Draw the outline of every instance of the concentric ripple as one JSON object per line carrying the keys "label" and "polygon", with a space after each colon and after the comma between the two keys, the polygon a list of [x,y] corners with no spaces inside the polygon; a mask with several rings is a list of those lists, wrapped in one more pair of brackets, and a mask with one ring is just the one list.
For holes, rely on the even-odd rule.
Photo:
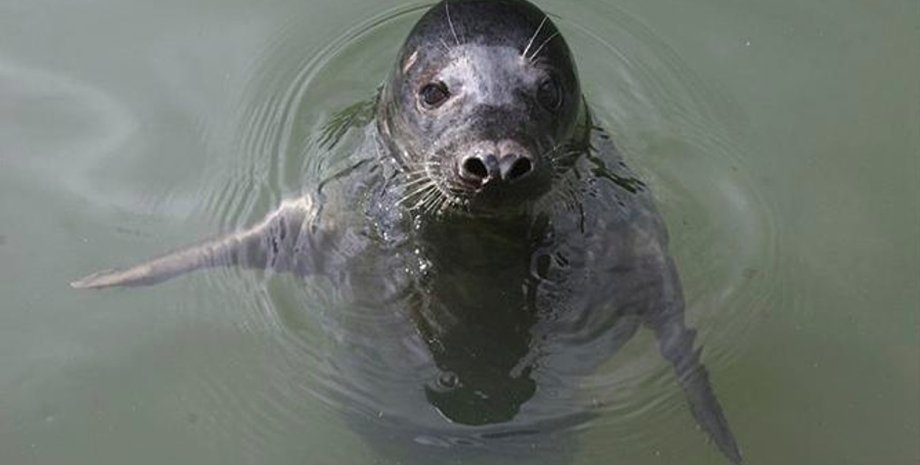
{"label": "concentric ripple", "polygon": [[[739,115],[729,98],[706,86],[667,44],[631,16],[611,6],[566,4],[560,26],[579,59],[580,71],[585,92],[601,125],[609,129],[630,166],[647,182],[669,227],[671,252],[677,261],[684,288],[687,320],[698,332],[697,342],[704,347],[703,360],[712,375],[717,393],[731,391],[731,382],[719,376],[746,347],[746,339],[774,298],[768,291],[776,288],[774,268],[777,255],[772,211],[756,192],[743,163],[747,153],[731,139]],[[668,432],[648,427],[683,414],[685,425],[693,425],[669,366],[662,361],[652,337],[641,334],[613,357],[607,368],[594,375],[584,392],[592,402],[602,402],[608,414],[591,426],[603,435],[600,449],[589,453],[608,457],[611,450],[661,445]]]}
{"label": "concentric ripple", "polygon": [[[704,358],[719,392],[731,390],[731,383],[720,375],[745,348],[745,340],[769,302],[775,250],[772,213],[753,189],[745,170],[743,149],[732,142],[732,122],[738,116],[729,99],[706,87],[666,44],[628,15],[612,7],[567,2],[547,6],[575,53],[587,97],[600,124],[608,128],[632,168],[648,183],[669,226],[672,252],[678,262],[685,288],[688,322],[698,330],[698,342],[705,347]],[[400,379],[379,360],[388,356],[367,350],[376,338],[389,338],[382,346],[404,346],[407,364],[425,365],[425,351],[411,343],[412,330],[396,317],[353,310],[346,295],[321,279],[302,281],[293,277],[228,270],[208,274],[209,290],[198,298],[211,300],[217,290],[223,305],[236,307],[235,331],[250,347],[235,354],[223,350],[197,355],[201,368],[194,391],[184,394],[223,413],[211,423],[229,439],[240,438],[254,450],[270,450],[276,438],[292,432],[319,437],[330,432],[340,410],[386,419],[396,407],[379,404],[375,389],[418,388],[432,373]],[[201,212],[229,230],[254,222],[287,197],[296,196],[347,164],[360,141],[359,131],[350,131],[332,148],[322,142],[322,128],[337,111],[373,96],[405,35],[426,6],[409,5],[382,12],[318,44],[293,21],[284,28],[256,66],[236,126],[238,152],[223,175],[202,181]],[[605,439],[586,448],[585,455],[599,455],[657,445],[664,432],[654,427],[660,419],[685,416],[684,426],[692,425],[680,390],[650,335],[641,332],[595,374],[579,382],[577,402],[602,415],[575,428],[603,432]],[[356,367],[376,377],[373,385],[350,385],[348,371]]]}

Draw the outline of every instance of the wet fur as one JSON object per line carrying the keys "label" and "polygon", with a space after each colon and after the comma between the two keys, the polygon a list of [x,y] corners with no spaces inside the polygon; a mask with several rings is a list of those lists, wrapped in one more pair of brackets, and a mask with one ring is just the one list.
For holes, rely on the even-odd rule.
{"label": "wet fur", "polygon": [[[694,344],[695,332],[685,326],[682,294],[676,268],[666,251],[667,234],[644,186],[626,169],[608,136],[592,126],[568,47],[552,22],[539,9],[521,0],[467,1],[436,4],[417,24],[403,46],[377,104],[375,121],[369,129],[364,153],[371,155],[309,196],[285,204],[254,227],[123,270],[96,273],[71,284],[78,289],[153,284],[195,269],[219,266],[241,266],[302,274],[336,276],[357,269],[377,269],[381,272],[349,277],[358,297],[378,279],[410,288],[408,317],[439,370],[459,376],[459,386],[447,390],[425,387],[426,402],[458,423],[479,426],[487,438],[492,424],[517,421],[521,407],[539,397],[537,369],[539,365],[586,375],[630,338],[640,323],[655,333],[663,356],[672,364],[697,421],[733,464],[742,459]],[[538,167],[527,181],[492,194],[473,191],[456,181],[456,155],[484,141],[511,141],[532,152]],[[566,348],[570,352],[584,351],[584,367],[571,367],[572,354],[548,349],[548,341],[584,326],[605,329],[592,345]],[[418,109],[418,85],[432,79],[448,80],[458,97],[434,113]],[[560,78],[567,98],[556,113],[539,107],[532,97],[535,83],[549,72]],[[394,278],[389,271],[408,268],[396,255],[416,249],[432,267],[428,272]],[[386,401],[409,412],[420,409],[419,399],[396,392]],[[349,223],[331,223],[329,212],[354,210],[356,204],[362,211]],[[421,432],[450,428],[433,417]],[[352,244],[348,237],[390,238]],[[405,356],[395,347],[393,366]],[[489,392],[485,400],[474,392]]]}

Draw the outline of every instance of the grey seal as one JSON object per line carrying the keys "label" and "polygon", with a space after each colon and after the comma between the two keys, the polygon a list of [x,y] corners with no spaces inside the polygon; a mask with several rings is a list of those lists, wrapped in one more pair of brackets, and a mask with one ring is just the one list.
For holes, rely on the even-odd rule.
{"label": "grey seal", "polygon": [[[694,345],[695,331],[685,325],[682,293],[676,266],[667,251],[667,232],[645,184],[628,169],[607,132],[593,124],[569,47],[549,17],[525,0],[445,0],[434,6],[417,22],[400,50],[394,66],[373,104],[363,143],[350,168],[288,200],[258,225],[127,268],[96,273],[71,283],[76,288],[149,285],[201,268],[235,266],[295,274],[307,278],[326,276],[347,295],[373,312],[398,314],[411,349],[370,340],[366,345],[386,370],[411,376],[418,369],[433,374],[416,396],[382,388],[374,393],[400,419],[389,426],[410,430],[415,443],[440,444],[452,425],[460,425],[480,440],[528,436],[577,422],[587,410],[560,413],[540,406],[550,402],[541,391],[574,398],[569,379],[589,374],[643,326],[654,332],[662,355],[671,363],[697,422],[732,463],[741,463],[741,455]],[[434,410],[437,414],[415,421],[412,413]],[[416,364],[408,363],[413,351],[425,352]]]}

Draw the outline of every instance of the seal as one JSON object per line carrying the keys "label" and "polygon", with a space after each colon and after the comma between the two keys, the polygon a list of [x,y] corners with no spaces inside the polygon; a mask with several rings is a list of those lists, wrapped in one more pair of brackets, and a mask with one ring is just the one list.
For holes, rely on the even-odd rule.
{"label": "seal", "polygon": [[[373,113],[351,167],[286,202],[253,227],[124,269],[99,272],[72,283],[75,288],[150,285],[199,268],[234,266],[329,278],[340,291],[376,317],[395,315],[387,336],[361,343],[356,335],[352,352],[366,351],[375,361],[377,372],[355,365],[367,381],[379,383],[367,393],[388,409],[389,431],[412,431],[402,444],[464,444],[455,438],[470,432],[477,441],[521,439],[528,451],[537,446],[533,434],[566,428],[584,419],[590,408],[559,412],[577,398],[576,380],[591,373],[643,326],[656,335],[661,353],[672,365],[697,422],[732,463],[741,463],[740,453],[694,344],[695,332],[684,323],[684,305],[677,268],[667,252],[667,231],[646,186],[629,170],[608,134],[593,124],[570,49],[549,16],[525,0],[445,0],[426,11],[409,34],[380,93],[369,106]],[[383,372],[403,381],[429,377],[420,390],[372,380]],[[334,127],[335,135],[354,128]]]}

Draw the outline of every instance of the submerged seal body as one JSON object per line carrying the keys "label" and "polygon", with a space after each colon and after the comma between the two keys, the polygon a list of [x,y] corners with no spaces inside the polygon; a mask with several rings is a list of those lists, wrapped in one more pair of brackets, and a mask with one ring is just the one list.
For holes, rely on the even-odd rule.
{"label": "submerged seal body", "polygon": [[540,442],[535,435],[577,424],[589,408],[559,408],[577,399],[576,379],[590,373],[643,326],[655,332],[662,355],[672,363],[695,418],[732,463],[742,459],[693,343],[695,332],[685,326],[682,294],[676,268],[667,251],[667,232],[644,184],[627,169],[609,136],[592,124],[569,48],[548,16],[524,0],[469,0],[439,2],[420,19],[404,44],[376,102],[375,115],[352,167],[283,205],[257,226],[128,268],[97,273],[71,284],[78,288],[148,285],[203,267],[239,266],[329,278],[388,330],[378,338],[355,337],[349,350],[376,359],[374,372],[355,364],[356,379],[387,378],[366,394],[388,409],[385,415],[369,415],[358,423],[386,428],[391,447],[431,447],[474,443],[501,456],[501,445],[523,437],[527,449]]}

